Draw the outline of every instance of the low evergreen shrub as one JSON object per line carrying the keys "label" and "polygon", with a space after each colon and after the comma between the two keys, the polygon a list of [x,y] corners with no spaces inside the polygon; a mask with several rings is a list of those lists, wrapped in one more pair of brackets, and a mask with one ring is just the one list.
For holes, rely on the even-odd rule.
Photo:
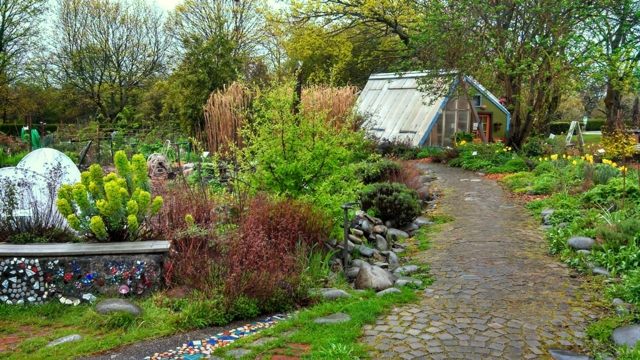
{"label": "low evergreen shrub", "polygon": [[374,214],[384,220],[388,220],[399,226],[407,224],[414,220],[421,212],[421,208],[419,198],[417,192],[400,183],[377,183],[367,186],[360,194],[360,202],[363,210],[367,211],[371,210]]}

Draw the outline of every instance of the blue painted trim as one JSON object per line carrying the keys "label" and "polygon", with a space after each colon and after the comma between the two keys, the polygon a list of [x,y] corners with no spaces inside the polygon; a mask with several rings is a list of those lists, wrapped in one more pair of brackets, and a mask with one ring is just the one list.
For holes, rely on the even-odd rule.
{"label": "blue painted trim", "polygon": [[474,87],[477,91],[481,93],[492,103],[500,110],[506,115],[506,128],[505,133],[507,137],[510,129],[511,115],[509,111],[498,101],[496,97],[480,84],[473,79],[465,75],[465,80]]}
{"label": "blue painted trim", "polygon": [[426,141],[429,137],[431,132],[432,132],[433,128],[437,123],[438,119],[442,114],[444,108],[448,102],[451,96],[454,92],[458,85],[459,81],[456,79],[452,85],[448,93],[440,105],[435,115],[431,120],[431,122],[427,130],[423,136],[419,143],[419,147],[422,147]]}

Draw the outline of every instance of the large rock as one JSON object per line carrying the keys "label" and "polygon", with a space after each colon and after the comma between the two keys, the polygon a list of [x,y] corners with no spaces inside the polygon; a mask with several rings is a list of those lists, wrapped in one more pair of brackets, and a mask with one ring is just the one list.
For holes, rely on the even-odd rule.
{"label": "large rock", "polygon": [[360,268],[354,284],[356,289],[372,289],[379,291],[392,287],[393,287],[396,278],[392,273],[377,266],[366,264]]}
{"label": "large rock", "polygon": [[551,218],[554,213],[554,210],[552,209],[545,209],[541,212],[542,222],[545,225],[551,225]]}
{"label": "large rock", "polygon": [[319,324],[334,324],[343,323],[351,320],[351,318],[348,314],[342,313],[336,313],[325,317],[321,317],[314,320],[314,323]]}
{"label": "large rock", "polygon": [[397,269],[400,265],[399,260],[395,252],[390,250],[387,256],[387,261],[389,265],[389,270],[393,271],[393,270]]}
{"label": "large rock", "polygon": [[592,359],[588,356],[573,352],[572,351],[556,349],[551,349],[550,348],[549,353],[554,360],[590,360]]}
{"label": "large rock", "polygon": [[358,245],[356,248],[361,255],[367,257],[372,257],[374,254],[374,249],[368,247],[364,245]]}
{"label": "large rock", "polygon": [[367,219],[363,219],[360,223],[360,226],[362,230],[366,233],[371,233],[373,230],[373,226],[371,222]]}
{"label": "large rock", "polygon": [[383,290],[376,293],[376,296],[380,297],[385,295],[394,293],[398,293],[402,292],[398,289],[396,288],[389,288],[384,290]]}
{"label": "large rock", "polygon": [[348,239],[355,244],[362,244],[363,242],[362,238],[359,237],[351,234],[349,234]]}
{"label": "large rock", "polygon": [[640,325],[628,325],[615,329],[612,336],[614,343],[619,346],[625,345],[632,348],[636,346],[636,345],[640,339]]}
{"label": "large rock", "polygon": [[74,334],[66,336],[54,340],[47,344],[46,347],[53,347],[62,344],[70,342],[78,341],[82,339],[82,336],[78,334]]}
{"label": "large rock", "polygon": [[356,278],[358,273],[360,270],[360,268],[355,266],[353,267],[347,268],[345,274],[348,280],[352,280]]}
{"label": "large rock", "polygon": [[348,297],[352,296],[343,290],[337,289],[330,288],[332,289],[323,289],[321,292],[322,297],[327,300],[334,300],[342,298],[350,298]]}
{"label": "large rock", "polygon": [[383,225],[375,225],[373,228],[373,232],[376,234],[380,234],[384,236],[385,235],[387,231],[387,227]]}
{"label": "large rock", "polygon": [[122,299],[107,299],[100,302],[96,305],[96,312],[104,315],[109,314],[115,312],[121,312],[128,313],[135,316],[140,316],[142,313],[142,309],[138,306],[129,301]]}
{"label": "large rock", "polygon": [[413,223],[417,226],[420,227],[430,225],[434,224],[433,223],[433,222],[426,218],[421,216],[421,217],[416,218]]}
{"label": "large rock", "polygon": [[567,244],[572,248],[576,250],[590,250],[595,244],[595,240],[591,238],[587,237],[578,236],[568,239]]}
{"label": "large rock", "polygon": [[384,251],[388,250],[388,245],[387,241],[384,237],[380,235],[376,235],[376,248],[382,251]]}
{"label": "large rock", "polygon": [[419,270],[418,266],[414,265],[405,265],[394,270],[394,274],[397,276],[404,275],[408,275],[416,272]]}
{"label": "large rock", "polygon": [[403,277],[405,276],[398,278],[395,283],[395,286],[398,287],[406,286],[411,284],[417,286],[422,286],[423,282],[421,280],[409,277]]}
{"label": "large rock", "polygon": [[393,228],[389,228],[387,231],[387,240],[390,242],[399,241],[403,239],[409,238],[409,234],[407,232],[397,229]]}

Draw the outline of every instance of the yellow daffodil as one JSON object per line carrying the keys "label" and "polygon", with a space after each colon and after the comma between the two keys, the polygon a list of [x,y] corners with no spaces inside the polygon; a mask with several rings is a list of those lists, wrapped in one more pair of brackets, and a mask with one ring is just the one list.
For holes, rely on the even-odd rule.
{"label": "yellow daffodil", "polygon": [[573,165],[577,165],[579,163],[575,160],[573,160],[572,163]]}
{"label": "yellow daffodil", "polygon": [[558,159],[558,154],[552,154],[550,157],[552,161],[554,161]]}

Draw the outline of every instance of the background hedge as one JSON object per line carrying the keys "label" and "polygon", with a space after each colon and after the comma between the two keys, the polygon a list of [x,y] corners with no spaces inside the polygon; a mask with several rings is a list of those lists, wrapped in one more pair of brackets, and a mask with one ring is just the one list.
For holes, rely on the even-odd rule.
{"label": "background hedge", "polygon": [[[570,127],[570,122],[554,122],[550,124],[550,133],[556,134],[567,133]],[[600,131],[604,124],[605,124],[605,120],[593,119],[594,120],[589,120],[587,124],[586,131]]]}
{"label": "background hedge", "polygon": [[[18,136],[20,135],[20,131],[23,125],[19,124],[0,124],[0,132],[4,133],[8,135]],[[48,124],[44,126],[46,134],[48,134],[57,131],[59,125],[53,124]],[[40,127],[41,126],[37,125],[34,127],[40,131]]]}

